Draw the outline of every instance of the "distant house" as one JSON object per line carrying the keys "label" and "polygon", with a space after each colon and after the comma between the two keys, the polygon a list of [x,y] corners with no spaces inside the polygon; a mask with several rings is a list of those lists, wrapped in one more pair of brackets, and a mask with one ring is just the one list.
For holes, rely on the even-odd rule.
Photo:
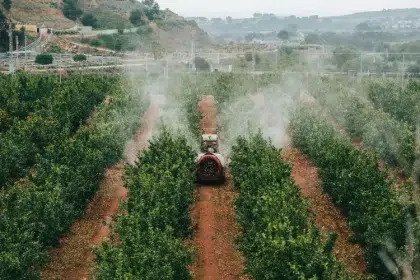
{"label": "distant house", "polygon": [[39,33],[39,31],[40,31],[38,26],[37,25],[21,24],[16,24],[15,27],[15,31],[20,31],[23,27],[26,31],[30,32]]}
{"label": "distant house", "polygon": [[26,30],[24,31],[36,33],[43,35],[43,34],[52,33],[52,28],[49,28],[44,25],[40,26],[28,24],[16,24],[15,27],[15,31],[19,31],[23,28]]}
{"label": "distant house", "polygon": [[211,65],[210,71],[213,72],[232,72],[232,65],[225,65],[217,64],[215,65]]}

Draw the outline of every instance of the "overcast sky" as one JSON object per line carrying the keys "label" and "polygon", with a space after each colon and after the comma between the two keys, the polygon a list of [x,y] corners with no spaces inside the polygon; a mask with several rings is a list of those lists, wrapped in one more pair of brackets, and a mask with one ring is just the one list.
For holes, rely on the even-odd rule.
{"label": "overcast sky", "polygon": [[254,12],[269,13],[273,13],[279,15],[288,15],[305,16],[315,14],[322,16],[339,15],[370,10],[377,10],[399,8],[420,8],[420,0],[352,0],[348,1],[344,0],[294,0],[290,1],[278,0],[229,0],[231,1],[222,0],[156,0],[162,8],[168,8],[182,16],[225,17],[229,15],[235,18],[242,17],[250,17]]}

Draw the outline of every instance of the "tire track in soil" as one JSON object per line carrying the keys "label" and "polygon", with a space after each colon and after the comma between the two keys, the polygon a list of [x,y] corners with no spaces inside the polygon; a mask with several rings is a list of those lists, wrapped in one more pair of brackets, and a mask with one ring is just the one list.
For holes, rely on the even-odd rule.
{"label": "tire track in soil", "polygon": [[[191,210],[192,225],[195,230],[193,238],[189,241],[197,250],[196,260],[190,267],[190,271],[193,279],[208,280],[221,280],[248,279],[243,275],[244,259],[235,246],[236,239],[240,232],[240,227],[236,221],[236,216],[234,208],[234,203],[238,195],[231,182],[229,171],[225,169],[226,175],[226,182],[221,186],[211,186],[213,185],[198,186],[195,190],[195,204]],[[200,123],[201,127],[205,133],[214,133],[217,125],[216,109],[214,105],[214,97],[208,96],[199,103],[200,109],[204,116]]]}
{"label": "tire track in soil", "polygon": [[120,202],[127,198],[128,192],[124,185],[122,176],[125,162],[132,163],[134,162],[139,152],[147,146],[149,139],[156,127],[160,114],[159,110],[160,100],[152,98],[150,107],[146,111],[142,117],[143,123],[142,127],[127,145],[125,152],[126,158],[114,167],[105,170],[105,175],[100,185],[99,190],[89,203],[85,216],[75,222],[72,226],[70,232],[60,239],[59,246],[50,250],[50,261],[41,273],[41,279],[52,279],[69,280],[92,279],[91,268],[94,263],[95,256],[92,251],[92,247],[100,245],[103,240],[110,235],[110,224],[113,216],[117,214]]}

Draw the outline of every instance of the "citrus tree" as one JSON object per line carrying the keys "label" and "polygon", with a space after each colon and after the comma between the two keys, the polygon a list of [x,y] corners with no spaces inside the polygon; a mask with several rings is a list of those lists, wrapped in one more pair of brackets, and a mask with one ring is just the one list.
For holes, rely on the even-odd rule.
{"label": "citrus tree", "polygon": [[189,209],[193,201],[194,174],[195,166],[194,160],[196,155],[187,144],[187,140],[182,136],[173,136],[164,128],[158,136],[153,138],[148,149],[139,155],[139,162],[133,167],[127,168],[124,181],[130,193],[129,199],[125,204],[117,219],[110,242],[104,242],[100,248],[96,250],[97,260],[96,279],[190,279],[190,275],[187,266],[192,263],[192,253],[183,245],[183,239],[188,236],[190,225]]}

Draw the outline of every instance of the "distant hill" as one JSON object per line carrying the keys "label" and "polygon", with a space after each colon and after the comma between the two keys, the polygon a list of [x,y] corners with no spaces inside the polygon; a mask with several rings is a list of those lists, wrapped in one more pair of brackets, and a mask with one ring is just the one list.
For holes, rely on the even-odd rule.
{"label": "distant hill", "polygon": [[225,19],[219,18],[212,18],[210,19],[202,17],[188,18],[197,22],[201,28],[208,32],[211,36],[221,38],[243,38],[248,34],[252,32],[278,32],[281,30],[295,28],[304,33],[317,32],[349,32],[354,30],[358,24],[365,22],[371,22],[380,27],[382,31],[395,31],[395,32],[420,29],[420,9],[413,8],[411,9],[400,9],[362,12],[347,15],[327,17],[320,17],[315,15],[304,17],[288,16],[282,17],[271,14],[261,14],[257,13],[251,18],[245,18],[233,19],[229,17]]}
{"label": "distant hill", "polygon": [[359,19],[365,20],[371,18],[393,17],[405,17],[416,16],[420,15],[420,9],[418,8],[409,8],[405,9],[386,9],[379,11],[371,11],[361,12],[339,16],[329,17],[327,18],[339,18],[346,19],[350,18]]}

